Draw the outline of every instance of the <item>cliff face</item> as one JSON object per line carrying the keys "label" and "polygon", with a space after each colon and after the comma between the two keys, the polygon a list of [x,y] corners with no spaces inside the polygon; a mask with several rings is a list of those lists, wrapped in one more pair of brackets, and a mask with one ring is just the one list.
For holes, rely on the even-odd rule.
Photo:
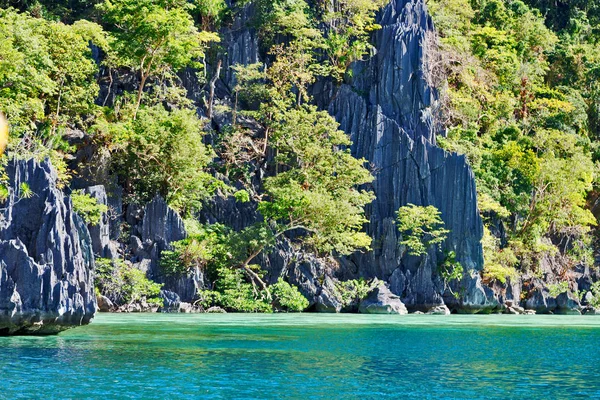
{"label": "cliff face", "polygon": [[[94,261],[90,234],[84,222],[74,212],[70,198],[65,196],[56,186],[56,174],[48,162],[39,163],[32,160],[10,163],[6,169],[10,179],[11,194],[0,208],[0,334],[51,334],[76,326],[89,323],[97,309],[93,283],[93,271]],[[27,184],[32,194],[25,197],[22,184]]]}
{"label": "cliff face", "polygon": [[[399,295],[410,308],[426,308],[445,303],[462,311],[473,310],[495,306],[495,301],[491,300],[491,291],[485,292],[479,281],[478,271],[483,268],[483,256],[480,242],[483,230],[478,210],[474,176],[464,157],[446,152],[436,146],[436,135],[443,133],[436,127],[434,115],[438,106],[434,87],[429,87],[426,62],[430,51],[428,35],[432,35],[433,26],[423,0],[393,0],[382,12],[379,19],[382,29],[376,33],[374,43],[378,53],[367,61],[353,65],[352,82],[335,89],[323,85],[317,88],[321,102],[339,122],[342,130],[349,134],[353,142],[352,150],[355,156],[366,158],[373,166],[375,178],[373,189],[377,198],[368,208],[370,222],[367,228],[373,239],[373,252],[358,254],[346,260],[343,274],[376,277],[388,281],[393,292]],[[440,211],[446,227],[451,231],[440,252],[433,249],[424,258],[408,256],[404,247],[397,244],[401,238],[394,224],[396,210],[409,203],[417,205],[435,205]],[[465,269],[465,277],[462,282],[453,284],[453,289],[462,293],[459,301],[447,291],[435,272],[447,253],[454,250],[457,259]]]}

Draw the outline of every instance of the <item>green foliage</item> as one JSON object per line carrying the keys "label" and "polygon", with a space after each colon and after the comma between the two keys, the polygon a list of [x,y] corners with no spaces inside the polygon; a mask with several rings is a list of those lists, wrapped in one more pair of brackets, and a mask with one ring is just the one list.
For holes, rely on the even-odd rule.
{"label": "green foliage", "polygon": [[293,312],[301,312],[309,306],[308,300],[299,292],[297,287],[289,284],[281,278],[279,278],[276,284],[271,285],[271,289],[276,305],[286,311]]}
{"label": "green foliage", "polygon": [[143,271],[137,269],[120,259],[114,260],[100,258],[96,259],[95,284],[99,292],[110,299],[117,304],[123,304],[144,301],[150,304],[162,305],[162,300],[158,297],[162,285],[154,282],[148,279]]}
{"label": "green foliage", "polygon": [[219,224],[209,225],[202,225],[193,220],[186,220],[185,226],[188,233],[188,238],[172,243],[173,250],[166,250],[161,253],[160,267],[163,273],[170,276],[179,276],[186,275],[190,269],[195,268],[205,269],[211,263],[216,263],[227,253],[228,249],[226,244],[227,238],[227,231],[224,226]]}
{"label": "green foliage", "polygon": [[2,202],[6,201],[9,197],[10,194],[9,191],[8,187],[3,184],[0,184],[0,202]]}
{"label": "green foliage", "polygon": [[193,13],[198,15],[200,22],[201,29],[204,31],[213,31],[217,29],[228,16],[229,10],[225,1],[223,0],[195,0]]}
{"label": "green foliage", "polygon": [[252,284],[245,281],[244,276],[244,271],[240,269],[233,269],[224,267],[218,270],[218,275],[219,279],[216,282],[214,291],[201,291],[199,295],[201,299],[201,305],[206,308],[213,306],[220,306],[228,311],[239,312],[272,312],[272,307],[265,294],[257,291]]}
{"label": "green foliage", "polygon": [[600,281],[598,281],[593,283],[590,289],[591,294],[592,293],[593,297],[589,304],[596,309],[600,308]]}
{"label": "green foliage", "polygon": [[[273,53],[280,53],[283,48],[277,42],[282,37],[289,38],[287,49],[294,49],[292,59],[298,60],[302,58],[308,63],[301,69],[295,69],[296,73],[318,72],[320,75],[331,76],[336,82],[341,83],[351,63],[361,59],[374,49],[369,42],[369,36],[371,32],[381,28],[375,21],[375,13],[386,4],[385,0],[340,0],[332,4],[325,2],[310,3],[304,0],[280,0],[274,1],[260,0],[256,2],[258,18],[257,23],[262,40],[262,44]],[[326,59],[318,64],[314,60],[314,55],[324,53]],[[324,27],[324,33],[315,28],[319,26]]]}
{"label": "green foliage", "polygon": [[168,77],[173,78],[175,73],[182,68],[188,66],[199,68],[203,65],[198,61],[204,57],[205,48],[208,42],[220,40],[216,34],[197,30],[185,2],[174,0],[159,1],[151,0],[106,0],[97,6],[102,15],[104,21],[114,28],[112,33],[116,39],[111,46],[112,50],[106,62],[110,65],[128,67],[140,74],[140,83],[133,117],[137,118],[137,110],[140,106],[144,87],[148,78]]}
{"label": "green foliage", "polygon": [[[592,190],[598,169],[594,162],[596,145],[589,140],[596,137],[594,125],[598,114],[594,94],[595,87],[588,75],[599,60],[597,46],[588,45],[590,31],[567,32],[561,28],[558,36],[546,27],[540,13],[520,1],[482,0],[428,0],[429,7],[441,36],[438,60],[441,67],[433,72],[448,78],[445,96],[448,136],[440,142],[446,149],[466,154],[475,172],[481,210],[486,218],[501,218],[508,228],[509,245],[497,254],[492,250],[487,251],[485,277],[502,281],[514,274],[515,256],[524,268],[535,258],[556,250],[549,240],[568,236],[570,240],[581,241],[597,223],[586,206],[587,194]],[[534,5],[550,12],[546,2],[528,1]],[[569,9],[592,9],[570,4]],[[577,258],[584,254],[570,252],[569,257]],[[575,19],[582,22],[578,17],[565,15],[566,20]],[[549,22],[556,17],[548,14]]]}
{"label": "green foliage", "polygon": [[151,106],[143,106],[139,109],[138,118],[132,119],[132,108],[122,110],[117,119],[109,114],[109,120],[100,120],[95,128],[97,133],[103,135],[112,153],[112,167],[122,182],[129,201],[143,204],[159,194],[165,198],[171,207],[185,214],[191,213],[201,208],[201,201],[211,195],[221,184],[206,171],[206,167],[214,156],[212,149],[204,145],[202,141],[203,134],[201,130],[202,124],[194,110],[178,108],[168,111],[161,104]]}
{"label": "green foliage", "polygon": [[90,195],[86,194],[79,190],[71,192],[71,198],[74,211],[81,216],[86,223],[90,225],[96,225],[100,223],[103,214],[105,214],[108,210],[107,206],[98,202],[97,199]]}
{"label": "green foliage", "polygon": [[552,284],[548,285],[548,290],[551,297],[556,297],[563,293],[568,292],[569,288],[568,282],[567,281],[563,281],[556,284]]}
{"label": "green foliage", "polygon": [[386,4],[386,0],[339,0],[333,8],[326,3],[322,3],[323,20],[327,27],[323,43],[324,51],[328,58],[329,64],[329,74],[340,83],[352,63],[361,59],[374,49],[369,42],[370,33],[381,28],[375,21],[375,13]]}
{"label": "green foliage", "polygon": [[514,282],[519,275],[515,267],[518,263],[518,259],[510,247],[500,248],[500,240],[492,235],[487,227],[484,227],[484,234],[482,240],[482,244],[484,255],[484,263],[483,278],[487,281],[497,281],[505,285],[508,279]]}
{"label": "green foliage", "polygon": [[400,208],[397,213],[397,218],[398,228],[402,236],[400,243],[408,248],[410,254],[414,256],[421,256],[427,253],[429,247],[436,244],[440,245],[446,238],[449,231],[443,228],[444,224],[440,216],[439,210],[434,206],[417,206],[413,204],[409,204]]}
{"label": "green foliage", "polygon": [[234,196],[237,201],[241,203],[246,203],[250,201],[250,194],[245,190],[239,190],[234,193]]}
{"label": "green foliage", "polygon": [[373,200],[372,193],[355,188],[373,180],[372,176],[362,165],[366,162],[351,156],[349,150],[341,150],[340,146],[350,145],[347,135],[337,129],[337,124],[326,112],[318,112],[313,106],[307,106],[287,111],[282,115],[284,121],[274,133],[275,146],[279,152],[277,161],[286,171],[265,180],[264,187],[269,199],[259,204],[259,209],[266,219],[279,224],[279,232],[297,229],[304,230],[307,234],[303,241],[307,245],[321,252],[335,251],[341,254],[348,254],[359,248],[367,248],[370,244],[370,237],[361,231],[365,221],[363,207]]}
{"label": "green foliage", "polygon": [[368,281],[362,278],[336,282],[335,285],[335,294],[342,305],[344,307],[357,303],[368,296],[370,292],[374,290],[378,286],[379,282],[375,280]]}
{"label": "green foliage", "polygon": [[32,197],[33,197],[34,193],[26,182],[23,182],[19,185],[18,196],[21,199],[28,199]]}
{"label": "green foliage", "polygon": [[68,25],[22,14],[10,9],[0,9],[0,108],[9,119],[11,128],[9,150],[13,155],[23,158],[50,158],[58,172],[61,184],[69,178],[63,155],[72,151],[62,136],[68,128],[77,127],[84,129],[88,126],[87,118],[97,110],[94,102],[99,89],[95,76],[97,70],[89,44],[92,42],[104,49],[108,48],[106,37],[100,26],[84,20]]}
{"label": "green foliage", "polygon": [[[321,254],[332,253],[347,254],[370,245],[370,238],[361,230],[365,220],[363,207],[374,199],[371,193],[359,187],[372,181],[372,176],[364,166],[365,161],[353,158],[347,148],[351,143],[343,132],[338,130],[338,124],[328,113],[319,111],[314,106],[302,103],[310,100],[306,87],[316,79],[312,67],[315,57],[309,50],[311,37],[299,36],[286,46],[280,45],[274,47],[271,54],[276,58],[267,69],[256,65],[235,68],[238,83],[235,88],[237,99],[255,103],[255,109],[243,113],[244,117],[249,117],[259,122],[264,130],[264,138],[253,137],[236,124],[236,109],[234,109],[234,126],[223,142],[225,168],[230,171],[244,171],[260,160],[267,162],[269,150],[275,152],[274,168],[275,174],[263,180],[264,194],[258,208],[265,221],[247,229],[260,234],[254,236],[253,243],[242,246],[245,250],[237,253],[247,255],[239,265],[243,268],[278,237],[293,230],[295,242]],[[250,180],[242,176],[241,181],[247,184],[248,193],[253,189]],[[243,239],[243,233],[236,239]]]}
{"label": "green foliage", "polygon": [[107,45],[104,34],[99,26],[86,21],[79,21],[72,25],[66,25],[18,13],[14,9],[0,10],[0,90],[0,107],[10,120],[12,137],[21,137],[25,135],[36,135],[48,145],[57,140],[57,131],[66,127],[67,123],[82,122],[82,117],[94,109],[94,100],[98,92],[98,86],[95,77],[97,70],[89,45],[90,40],[101,46]]}
{"label": "green foliage", "polygon": [[456,259],[456,255],[454,251],[449,251],[446,255],[444,259],[439,266],[439,272],[444,282],[449,283],[453,281],[461,281],[463,277],[464,273],[464,269],[460,263]]}
{"label": "green foliage", "polygon": [[454,251],[446,252],[445,256],[441,263],[438,266],[438,272],[444,283],[445,288],[447,288],[454,297],[458,299],[460,297],[460,293],[453,291],[450,285],[453,282],[458,282],[462,281],[464,274],[464,267],[456,259],[456,255]]}

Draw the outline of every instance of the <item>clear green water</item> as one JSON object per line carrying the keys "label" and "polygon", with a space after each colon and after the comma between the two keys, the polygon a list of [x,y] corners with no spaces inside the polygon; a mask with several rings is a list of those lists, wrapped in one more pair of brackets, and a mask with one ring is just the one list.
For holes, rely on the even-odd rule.
{"label": "clear green water", "polygon": [[540,398],[547,399],[600,398],[600,317],[544,316],[372,316],[350,315],[226,315],[102,314],[89,326],[71,330],[54,337],[0,337],[0,398],[146,399],[231,398],[299,398],[304,399],[335,398],[363,399],[374,398]]}

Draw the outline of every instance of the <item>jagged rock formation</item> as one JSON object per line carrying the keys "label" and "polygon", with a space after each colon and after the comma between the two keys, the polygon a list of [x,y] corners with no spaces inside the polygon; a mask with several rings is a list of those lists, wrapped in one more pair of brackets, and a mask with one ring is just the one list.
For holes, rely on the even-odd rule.
{"label": "jagged rock formation", "polygon": [[408,313],[407,309],[398,296],[392,293],[387,286],[382,283],[382,284],[374,289],[369,295],[369,296],[361,301],[359,307],[359,312],[367,314],[398,314],[403,315]]}
{"label": "jagged rock formation", "polygon": [[[427,53],[434,50],[429,47],[428,35],[432,34],[433,26],[423,0],[393,0],[382,12],[379,18],[382,29],[376,32],[374,42],[378,53],[368,60],[353,65],[352,82],[335,89],[325,84],[315,88],[321,103],[340,123],[341,129],[349,134],[353,142],[352,151],[355,156],[366,158],[373,166],[375,178],[372,188],[378,198],[367,208],[370,221],[367,229],[373,238],[373,251],[365,254],[358,253],[344,262],[343,275],[375,277],[389,282],[392,292],[398,294],[409,308],[422,309],[433,307],[444,303],[459,311],[478,311],[495,307],[497,303],[492,297],[492,291],[481,286],[479,274],[466,274],[463,281],[455,285],[454,290],[464,292],[459,301],[446,291],[436,272],[445,252],[454,251],[457,259],[467,271],[480,271],[483,266],[481,240],[483,229],[477,206],[477,198],[474,176],[464,156],[448,153],[436,146],[436,135],[442,133],[436,125],[434,116],[438,107],[435,90],[428,83]],[[409,203],[420,205],[434,205],[440,210],[447,229],[451,231],[442,251],[431,250],[425,258],[408,256],[404,247],[399,245],[400,238],[394,223],[396,210]]]}
{"label": "jagged rock formation", "polygon": [[[103,214],[98,224],[94,225],[88,224],[88,228],[92,241],[92,248],[95,256],[105,258],[113,259],[118,257],[118,244],[114,239],[112,241],[110,220],[112,213],[111,211]],[[97,200],[98,203],[109,207],[108,197],[104,185],[96,185],[85,188],[84,192]]]}
{"label": "jagged rock formation", "polygon": [[[72,327],[89,323],[96,311],[96,302],[93,283],[94,260],[90,235],[82,219],[74,212],[70,198],[65,196],[56,186],[57,175],[48,162],[39,163],[33,160],[10,162],[6,170],[10,180],[10,196],[0,207],[0,334],[52,334]],[[32,193],[26,199],[22,184],[27,184]]]}

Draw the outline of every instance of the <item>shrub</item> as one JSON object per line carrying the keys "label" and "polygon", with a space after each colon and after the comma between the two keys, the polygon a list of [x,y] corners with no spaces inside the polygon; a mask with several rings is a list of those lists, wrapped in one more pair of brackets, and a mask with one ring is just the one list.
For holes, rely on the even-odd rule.
{"label": "shrub", "polygon": [[114,260],[99,257],[96,261],[96,269],[95,284],[100,293],[118,304],[138,302],[144,300],[150,304],[162,305],[162,299],[158,298],[162,285],[154,282],[148,279],[143,271],[139,270],[120,259]]}
{"label": "shrub", "polygon": [[407,246],[410,255],[419,256],[425,254],[430,246],[436,244],[441,244],[446,238],[449,231],[443,228],[444,223],[440,217],[440,211],[434,206],[417,206],[413,204],[409,204],[400,208],[397,213],[398,228],[402,236],[401,244]]}
{"label": "shrub", "polygon": [[71,197],[74,211],[80,216],[81,216],[86,223],[91,225],[95,225],[99,224],[103,214],[108,211],[108,207],[105,205],[98,202],[97,199],[88,194],[84,193],[80,190],[72,191]]}
{"label": "shrub", "polygon": [[287,311],[296,312],[304,311],[309,305],[308,300],[299,292],[297,287],[289,284],[280,277],[277,282],[271,286],[271,290],[274,297],[275,303]]}
{"label": "shrub", "polygon": [[548,285],[548,287],[549,293],[551,297],[556,297],[563,293],[567,292],[569,290],[569,286],[567,281],[564,281],[556,284],[552,284]]}
{"label": "shrub", "polygon": [[239,312],[272,312],[272,308],[265,293],[254,288],[252,284],[245,281],[244,271],[239,269],[233,269],[225,267],[217,269],[218,278],[215,284],[215,290],[203,290],[199,294],[201,298],[200,304],[206,308],[213,306],[220,306],[228,311]]}
{"label": "shrub", "polygon": [[600,308],[600,281],[598,281],[591,285],[591,290],[590,290],[593,296],[592,300],[590,301],[590,305],[595,308]]}
{"label": "shrub", "polygon": [[335,283],[335,292],[337,298],[344,307],[351,305],[353,303],[357,303],[361,300],[367,297],[369,293],[377,287],[377,281],[368,281],[362,278],[354,279]]}

